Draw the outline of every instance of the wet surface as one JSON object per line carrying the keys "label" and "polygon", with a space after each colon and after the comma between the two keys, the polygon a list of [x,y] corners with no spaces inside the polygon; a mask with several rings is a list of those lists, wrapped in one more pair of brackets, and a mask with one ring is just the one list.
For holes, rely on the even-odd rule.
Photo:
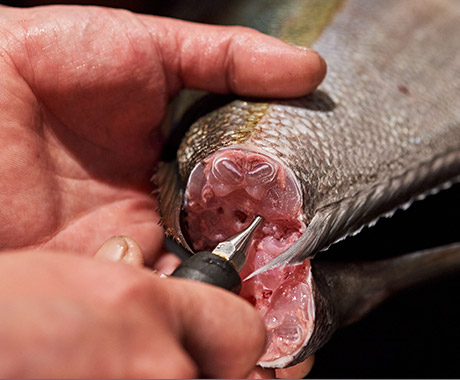
{"label": "wet surface", "polygon": [[[460,367],[458,363],[460,332],[460,296],[460,275],[406,292],[388,301],[359,323],[337,332],[330,342],[316,354],[316,361],[309,378],[362,378],[391,377],[404,378],[412,377],[423,378],[460,378]],[[358,236],[347,240],[332,247],[324,257],[329,260],[353,260],[394,256],[416,250],[435,246],[460,240],[460,184],[455,187],[420,202],[415,203],[408,211],[397,213],[392,219],[380,221],[373,229],[365,230]],[[55,3],[68,3],[95,4],[122,7],[145,13],[167,14],[164,8],[177,5],[178,1],[168,2],[138,0],[134,1],[111,1],[107,0],[65,1],[23,0],[19,1],[2,1],[3,5],[28,6]],[[398,91],[405,94],[412,89],[405,87],[398,87]],[[220,3],[218,8],[223,9]]]}

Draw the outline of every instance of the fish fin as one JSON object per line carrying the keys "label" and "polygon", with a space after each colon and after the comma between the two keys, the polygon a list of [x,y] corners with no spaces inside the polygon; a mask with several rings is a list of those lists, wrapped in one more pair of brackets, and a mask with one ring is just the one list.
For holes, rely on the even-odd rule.
{"label": "fish fin", "polygon": [[285,251],[265,265],[255,271],[245,278],[246,281],[259,274],[277,267],[283,266],[285,265],[299,263],[316,253],[316,249],[322,240],[321,238],[327,229],[332,215],[325,210],[323,210],[316,213],[305,231],[299,239]]}
{"label": "fish fin", "polygon": [[193,252],[182,233],[180,222],[180,216],[182,208],[183,198],[184,192],[181,180],[178,171],[177,162],[160,162],[157,167],[156,171],[151,180],[155,183],[158,188],[157,193],[159,208],[161,219],[160,223],[165,229],[166,235],[173,238],[185,248],[189,251]]}
{"label": "fish fin", "polygon": [[[398,177],[390,179],[389,183],[383,183],[377,184],[369,190],[323,207],[316,212],[304,233],[291,247],[262,267],[250,274],[245,280],[249,279],[268,270],[284,265],[300,263],[309,257],[314,256],[317,252],[326,250],[331,245],[351,235],[359,233],[363,227],[373,225],[382,217],[391,217],[397,209],[406,209],[413,201],[423,199],[428,195],[434,194],[460,181],[460,176],[452,174],[458,171],[457,167],[460,155],[456,152],[449,152],[428,164],[437,167],[439,172],[451,180],[443,181],[438,178],[432,178],[432,183],[425,183],[428,179],[422,172],[427,170],[427,166],[422,166],[416,170],[404,174]],[[418,195],[413,189],[426,189]]]}

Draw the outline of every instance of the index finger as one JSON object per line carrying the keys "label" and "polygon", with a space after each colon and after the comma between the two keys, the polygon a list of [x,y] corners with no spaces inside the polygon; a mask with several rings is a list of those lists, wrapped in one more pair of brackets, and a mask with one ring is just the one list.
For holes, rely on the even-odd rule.
{"label": "index finger", "polygon": [[186,87],[221,93],[231,92],[245,96],[270,97],[294,97],[303,95],[315,89],[325,75],[326,67],[321,57],[312,50],[296,47],[248,28],[205,25],[160,17],[134,14],[126,11],[98,7],[48,6],[26,9],[3,8],[0,17],[0,40],[4,49],[0,49],[0,56],[21,78],[21,85],[30,95],[39,99],[39,103],[53,119],[62,122],[66,127],[94,143],[127,158],[127,162],[150,167],[156,156],[150,143],[152,130],[159,126],[165,115],[167,103],[181,88]]}
{"label": "index finger", "polygon": [[[222,93],[231,92],[241,95],[277,97],[291,97],[303,95],[315,89],[325,76],[326,63],[314,50],[293,46],[249,28],[230,26],[214,26],[148,15],[137,15],[127,11],[94,7],[49,6],[19,10],[10,7],[0,21],[12,31],[4,36],[15,60],[15,66],[34,89],[40,93],[58,92],[66,94],[71,87],[81,89],[97,86],[99,91],[105,92],[107,84],[116,90],[115,84],[131,80],[146,86],[157,85],[171,96],[181,88],[186,87]],[[8,23],[21,15],[20,22]]]}
{"label": "index finger", "polygon": [[230,26],[213,26],[163,18],[154,19],[142,16],[141,19],[153,35],[163,34],[158,40],[163,59],[165,69],[172,82],[178,81],[186,87],[216,92],[233,92],[241,95],[279,97],[291,97],[303,95],[315,89],[324,78],[326,71],[326,63],[319,54],[310,49],[290,45],[275,38],[258,32],[250,28]]}

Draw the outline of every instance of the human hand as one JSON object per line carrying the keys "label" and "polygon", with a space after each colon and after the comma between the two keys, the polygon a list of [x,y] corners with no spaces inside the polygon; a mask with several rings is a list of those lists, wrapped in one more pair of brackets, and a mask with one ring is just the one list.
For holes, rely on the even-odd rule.
{"label": "human hand", "polygon": [[298,96],[314,89],[324,76],[324,63],[311,51],[291,47],[277,40],[247,29],[207,26],[101,8],[77,7],[46,7],[23,10],[2,7],[0,18],[0,71],[0,119],[1,123],[0,180],[0,246],[3,250],[25,248],[41,251],[49,250],[91,256],[108,236],[123,234],[132,236],[141,246],[148,264],[153,264],[159,255],[162,236],[150,191],[149,179],[160,150],[161,138],[158,127],[163,119],[168,101],[183,86],[217,92],[234,92],[241,95],[262,96]]}
{"label": "human hand", "polygon": [[226,291],[199,283],[178,279],[163,279],[144,269],[122,264],[98,261],[89,258],[48,253],[17,252],[0,255],[0,298],[2,305],[0,312],[0,374],[2,378],[46,377],[71,378],[152,378],[241,377],[247,374],[264,348],[264,327],[261,319],[248,303]]}
{"label": "human hand", "polygon": [[[136,242],[129,238],[119,236],[108,239],[98,251],[95,257],[99,259],[124,262],[136,266],[142,266],[143,256],[141,249]],[[250,372],[247,377],[256,379],[267,378],[284,378],[288,379],[297,378],[304,378],[310,371],[314,362],[314,356],[310,356],[309,358],[294,366],[283,369],[266,369],[259,367],[254,367]],[[166,272],[171,272],[177,264],[177,260],[170,260],[172,255],[166,256],[161,265]],[[226,332],[216,338],[227,339],[227,334],[230,330],[230,340],[232,340],[231,329],[225,320],[221,320],[222,324],[222,329]],[[244,355],[247,349],[238,350],[238,346],[234,345],[234,350]],[[234,308],[230,312],[238,315],[238,310]],[[201,292],[206,292],[210,286],[205,286]],[[230,353],[223,353],[225,358]],[[183,292],[187,293],[186,288]],[[245,368],[240,368],[241,371]]]}
{"label": "human hand", "polygon": [[0,18],[0,68],[1,72],[0,139],[2,146],[0,153],[0,201],[2,208],[0,215],[0,248],[40,247],[91,255],[108,237],[121,234],[133,237],[141,245],[148,262],[153,261],[162,241],[162,233],[151,197],[149,180],[161,147],[160,124],[165,114],[168,101],[184,86],[222,93],[227,92],[257,96],[299,96],[311,90],[321,81],[325,71],[322,61],[316,53],[289,46],[275,39],[245,28],[208,26],[105,8],[53,6],[24,9],[2,7]]}

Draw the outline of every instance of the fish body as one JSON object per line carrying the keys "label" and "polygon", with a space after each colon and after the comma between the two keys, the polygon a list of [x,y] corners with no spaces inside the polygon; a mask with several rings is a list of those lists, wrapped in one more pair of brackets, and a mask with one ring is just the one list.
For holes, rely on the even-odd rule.
{"label": "fish body", "polygon": [[[291,13],[282,5],[268,31],[291,42],[311,44],[328,62],[328,77],[316,92],[299,99],[262,101],[251,99],[237,99],[201,118],[192,125],[178,151],[177,162],[160,167],[156,179],[160,186],[160,209],[167,232],[191,250],[204,249],[244,228],[255,214],[262,214],[267,221],[263,234],[257,238],[252,254],[251,272],[271,268],[271,272],[254,277],[247,287],[246,295],[248,299],[255,294],[254,302],[272,327],[270,332],[279,338],[299,325],[301,329],[296,348],[290,351],[275,346],[272,357],[264,362],[267,366],[282,366],[314,352],[320,345],[314,344],[315,332],[320,331],[321,342],[331,334],[322,328],[327,325],[327,310],[333,310],[332,304],[322,309],[315,297],[320,293],[313,278],[314,268],[308,261],[293,267],[339,240],[416,199],[457,182],[460,176],[460,109],[457,104],[460,93],[460,8],[455,2],[434,0],[382,1],[349,0],[345,2],[298,1],[290,3]],[[272,318],[272,309],[282,295],[292,294],[299,290],[309,301]],[[305,26],[312,14],[317,16],[314,30]],[[280,282],[268,281],[269,276],[284,279]],[[285,21],[279,21],[279,14],[290,15]],[[278,3],[268,2],[276,9]],[[275,268],[282,263],[286,268]]]}
{"label": "fish body", "polygon": [[351,263],[318,261],[312,260],[312,277],[315,288],[315,303],[317,318],[328,321],[328,323],[317,324],[308,344],[294,362],[295,363],[303,360],[315,352],[320,347],[325,344],[336,329],[350,324],[360,319],[393,294],[412,286],[424,284],[443,276],[458,274],[460,267],[460,242],[440,247],[421,251],[389,259],[369,262],[357,262]]}
{"label": "fish body", "polygon": [[182,180],[186,179],[195,163],[220,148],[244,141],[276,157],[294,171],[302,188],[305,216],[309,228],[298,245],[305,247],[279,257],[278,262],[300,261],[385,214],[427,192],[458,180],[460,173],[460,108],[457,101],[460,93],[459,7],[453,2],[424,1],[422,7],[419,2],[369,2],[351,1],[346,3],[313,46],[323,55],[328,63],[328,75],[318,92],[300,99],[267,103],[237,100],[213,113],[193,126],[178,155]]}

